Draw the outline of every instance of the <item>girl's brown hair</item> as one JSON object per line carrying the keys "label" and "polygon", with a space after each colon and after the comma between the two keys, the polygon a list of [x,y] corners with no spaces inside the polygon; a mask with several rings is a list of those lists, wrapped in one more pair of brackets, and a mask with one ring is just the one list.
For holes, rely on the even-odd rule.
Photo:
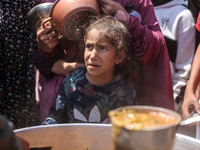
{"label": "girl's brown hair", "polygon": [[122,73],[124,76],[125,80],[127,83],[131,83],[132,82],[135,75],[137,69],[137,65],[136,61],[132,58],[131,53],[131,48],[130,43],[131,45],[131,40],[129,32],[127,28],[124,24],[120,22],[116,19],[112,17],[100,16],[99,16],[92,19],[90,24],[86,30],[86,35],[85,33],[84,41],[86,41],[87,34],[93,29],[95,28],[96,29],[105,37],[112,46],[116,47],[117,51],[117,55],[120,51],[124,50],[125,52],[125,57],[122,63],[119,64],[115,66],[114,74],[116,75],[120,73]]}

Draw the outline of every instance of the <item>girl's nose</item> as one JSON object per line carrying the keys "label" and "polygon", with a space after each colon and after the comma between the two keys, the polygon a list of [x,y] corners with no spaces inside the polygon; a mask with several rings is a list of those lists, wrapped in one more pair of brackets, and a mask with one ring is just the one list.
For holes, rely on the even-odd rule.
{"label": "girl's nose", "polygon": [[93,51],[92,51],[90,56],[92,60],[93,59],[98,59],[98,54],[96,50],[94,48]]}

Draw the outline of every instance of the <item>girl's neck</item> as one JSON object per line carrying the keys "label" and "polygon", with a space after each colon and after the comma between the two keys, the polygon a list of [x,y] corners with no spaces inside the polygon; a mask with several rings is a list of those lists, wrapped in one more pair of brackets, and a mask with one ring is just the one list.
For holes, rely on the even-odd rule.
{"label": "girl's neck", "polygon": [[90,75],[87,71],[86,71],[85,75],[88,81],[94,85],[99,86],[105,85],[106,84],[113,80],[114,76],[110,77],[102,76],[101,77],[97,76],[98,77]]}

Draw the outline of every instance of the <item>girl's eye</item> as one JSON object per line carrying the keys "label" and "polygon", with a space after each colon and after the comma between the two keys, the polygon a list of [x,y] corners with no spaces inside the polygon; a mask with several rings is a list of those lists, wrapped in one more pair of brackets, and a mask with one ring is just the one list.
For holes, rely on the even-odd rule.
{"label": "girl's eye", "polygon": [[92,50],[94,48],[90,45],[86,45],[86,47],[88,50]]}
{"label": "girl's eye", "polygon": [[100,50],[104,51],[108,50],[104,47],[101,47]]}

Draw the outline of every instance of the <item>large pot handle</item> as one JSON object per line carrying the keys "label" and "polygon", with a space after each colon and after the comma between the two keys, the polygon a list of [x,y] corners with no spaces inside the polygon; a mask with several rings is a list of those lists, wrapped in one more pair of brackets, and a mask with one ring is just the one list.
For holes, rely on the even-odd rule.
{"label": "large pot handle", "polygon": [[200,115],[194,115],[194,116],[184,120],[180,122],[181,127],[183,125],[185,125],[194,124],[198,122],[200,122]]}

